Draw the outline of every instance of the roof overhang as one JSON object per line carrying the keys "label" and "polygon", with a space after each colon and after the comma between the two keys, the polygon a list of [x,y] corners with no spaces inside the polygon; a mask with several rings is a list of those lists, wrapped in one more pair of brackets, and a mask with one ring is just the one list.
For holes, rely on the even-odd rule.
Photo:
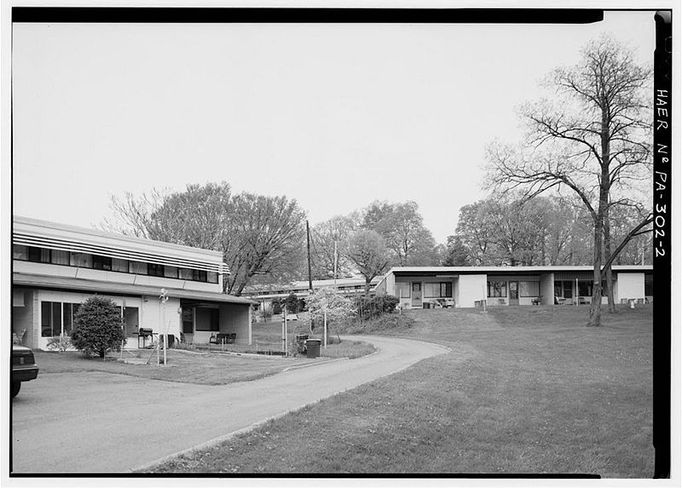
{"label": "roof overhang", "polygon": [[[75,291],[116,295],[159,297],[161,288],[157,287],[106,282],[91,280],[13,273],[13,286],[18,286]],[[168,297],[206,302],[240,304],[249,305],[259,303],[246,298],[219,293],[169,288],[165,288]]]}

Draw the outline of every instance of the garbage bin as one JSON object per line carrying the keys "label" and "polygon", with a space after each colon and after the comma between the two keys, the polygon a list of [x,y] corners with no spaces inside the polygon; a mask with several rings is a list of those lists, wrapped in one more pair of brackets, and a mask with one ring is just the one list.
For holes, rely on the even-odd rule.
{"label": "garbage bin", "polygon": [[321,340],[315,339],[307,339],[305,343],[307,351],[307,358],[317,358],[320,354],[320,350]]}

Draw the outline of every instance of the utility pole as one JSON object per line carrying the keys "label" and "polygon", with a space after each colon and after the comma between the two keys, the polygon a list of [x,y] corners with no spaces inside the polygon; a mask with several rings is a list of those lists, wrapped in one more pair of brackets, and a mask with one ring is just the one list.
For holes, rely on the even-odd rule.
{"label": "utility pole", "polygon": [[313,289],[312,280],[311,264],[310,245],[310,233],[308,220],[306,220],[307,245],[308,268],[308,271],[309,289],[312,294]]}

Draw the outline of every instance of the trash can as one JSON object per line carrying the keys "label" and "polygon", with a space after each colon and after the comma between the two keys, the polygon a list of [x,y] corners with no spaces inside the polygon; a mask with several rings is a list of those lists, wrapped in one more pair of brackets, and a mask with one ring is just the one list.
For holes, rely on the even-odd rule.
{"label": "trash can", "polygon": [[307,358],[317,358],[320,354],[320,350],[321,340],[315,339],[307,339],[305,343],[307,351]]}

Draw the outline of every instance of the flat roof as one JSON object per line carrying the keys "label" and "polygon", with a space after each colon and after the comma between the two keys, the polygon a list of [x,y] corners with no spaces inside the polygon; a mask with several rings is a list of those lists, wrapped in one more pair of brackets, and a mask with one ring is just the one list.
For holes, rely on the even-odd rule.
{"label": "flat roof", "polygon": [[[399,274],[441,273],[462,274],[505,273],[509,274],[528,273],[586,271],[591,271],[595,268],[590,265],[582,265],[578,266],[476,266],[438,266],[394,267],[390,269],[388,273]],[[611,270],[623,272],[640,272],[653,270],[653,265],[613,265]]]}
{"label": "flat roof", "polygon": [[177,251],[186,253],[199,254],[205,259],[218,260],[222,262],[222,253],[218,251],[165,242],[146,238],[128,236],[123,234],[78,226],[31,218],[14,215],[13,218],[14,233],[18,230],[26,232],[40,233],[42,235],[55,235],[54,231],[69,234],[72,236],[89,237],[88,242],[95,238],[99,238],[114,241],[126,247],[135,246],[139,246],[159,248],[170,251]]}
{"label": "flat roof", "polygon": [[[45,276],[19,273],[13,273],[13,286],[22,286],[97,293],[117,295],[148,296],[158,297],[160,293],[160,287],[138,285],[122,284],[83,279]],[[166,288],[168,297],[193,300],[250,305],[259,303],[249,299],[220,293]]]}

